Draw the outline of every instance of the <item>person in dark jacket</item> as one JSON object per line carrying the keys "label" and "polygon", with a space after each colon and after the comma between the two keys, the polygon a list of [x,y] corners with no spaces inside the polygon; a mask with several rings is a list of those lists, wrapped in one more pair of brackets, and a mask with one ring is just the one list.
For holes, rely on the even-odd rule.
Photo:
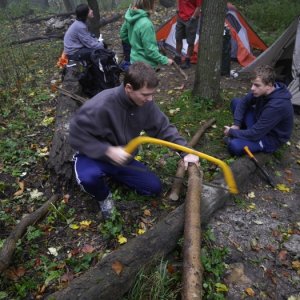
{"label": "person in dark jacket", "polygon": [[294,113],[291,101],[291,95],[284,84],[275,82],[275,73],[272,67],[266,65],[259,67],[255,70],[251,90],[244,98],[240,99],[234,98],[231,103],[231,107],[234,117],[234,122],[232,126],[225,126],[224,133],[226,141],[228,145],[228,149],[231,154],[239,156],[244,153],[244,146],[248,146],[251,152],[264,152],[271,153],[277,150],[280,146],[288,141],[291,135],[293,127],[293,119]]}
{"label": "person in dark jacket", "polygon": [[[144,130],[147,135],[185,146],[187,145],[186,140],[180,136],[175,126],[171,124],[166,116],[158,107],[153,100],[153,95],[158,85],[158,80],[155,70],[145,62],[136,62],[130,66],[124,77],[124,82],[120,86],[102,91],[84,104],[77,112],[70,122],[69,142],[74,149],[79,152],[75,155],[75,171],[77,180],[81,187],[98,201],[104,218],[110,217],[114,206],[111,193],[106,181],[108,177],[133,189],[140,194],[147,195],[159,195],[161,191],[161,183],[158,177],[153,173],[142,163],[135,159],[122,148]],[[189,154],[183,157],[186,167],[190,162],[199,163],[198,156]]]}
{"label": "person in dark jacket", "polygon": [[64,53],[67,55],[68,59],[77,60],[89,60],[92,52],[97,49],[103,49],[104,47],[103,42],[92,36],[88,29],[86,22],[88,18],[94,18],[93,10],[91,10],[87,4],[79,4],[76,8],[75,12],[76,14],[76,19],[68,29],[64,37]]}

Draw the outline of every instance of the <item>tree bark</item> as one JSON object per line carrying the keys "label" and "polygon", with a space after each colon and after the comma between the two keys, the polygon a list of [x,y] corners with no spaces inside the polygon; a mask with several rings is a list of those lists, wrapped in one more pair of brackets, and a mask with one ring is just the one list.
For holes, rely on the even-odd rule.
{"label": "tree bark", "polygon": [[48,0],[31,0],[31,4],[35,6],[37,6],[43,9],[45,9],[49,8],[49,5]]}
{"label": "tree bark", "polygon": [[226,7],[226,0],[211,0],[203,2],[201,18],[201,26],[199,42],[198,58],[193,89],[193,95],[201,99],[205,99],[220,100],[220,85],[221,57],[223,41],[223,36]]}
{"label": "tree bark", "polygon": [[[173,201],[177,201],[179,198],[185,173],[185,168],[183,163],[179,162],[178,166],[172,186],[168,198]],[[209,127],[215,122],[215,118],[212,118],[199,128],[188,144],[189,147],[195,147],[198,142],[200,138]]]}
{"label": "tree bark", "polygon": [[0,253],[0,274],[9,266],[10,262],[18,241],[23,235],[26,230],[28,226],[34,224],[45,215],[48,211],[50,205],[58,200],[58,195],[54,195],[45,203],[38,209],[32,213],[24,217],[16,226],[9,236],[5,241]]}
{"label": "tree bark", "polygon": [[72,1],[68,0],[63,0],[64,5],[67,12],[74,12],[74,6]]}
{"label": "tree bark", "polygon": [[100,21],[100,17],[99,8],[97,0],[88,0],[88,4],[91,9],[93,10],[94,18],[90,19],[89,21],[88,28],[89,26],[89,31],[95,35],[97,37],[99,37],[100,31],[99,27]]}
{"label": "tree bark", "polygon": [[[70,95],[66,95],[66,93],[61,93],[59,96],[57,101],[55,131],[53,138],[48,161],[48,166],[55,174],[59,178],[61,183],[68,184],[72,178],[73,172],[72,159],[74,152],[68,142],[69,124],[71,118],[80,105],[78,101],[74,101]],[[80,72],[79,67],[76,66],[67,68],[62,85],[64,90],[80,95],[81,91],[81,87],[78,79],[78,75]]]}
{"label": "tree bark", "polygon": [[8,1],[6,0],[0,0],[0,8],[4,8],[2,9],[6,8]]}
{"label": "tree bark", "polygon": [[203,174],[195,164],[188,167],[188,177],[189,175],[187,194],[185,202],[184,234],[183,263],[183,288],[182,299],[187,300],[198,300],[202,299],[202,274],[203,272],[200,257],[201,235],[200,199],[201,199],[202,182]]}

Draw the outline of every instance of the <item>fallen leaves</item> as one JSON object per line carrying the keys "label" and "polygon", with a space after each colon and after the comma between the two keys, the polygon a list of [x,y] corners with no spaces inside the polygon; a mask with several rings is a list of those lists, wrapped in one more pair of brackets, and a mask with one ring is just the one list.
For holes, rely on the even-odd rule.
{"label": "fallen leaves", "polygon": [[84,220],[79,223],[80,224],[74,223],[70,224],[69,227],[74,230],[84,230],[89,228],[92,223],[92,221],[90,220]]}
{"label": "fallen leaves", "polygon": [[248,296],[253,297],[255,296],[255,293],[253,289],[249,287],[250,288],[246,288],[245,291],[245,292]]}
{"label": "fallen leaves", "polygon": [[18,267],[12,267],[6,270],[5,273],[4,273],[6,277],[13,281],[18,281],[20,277],[24,276],[26,271],[24,267],[20,266]]}
{"label": "fallen leaves", "polygon": [[16,192],[15,192],[13,196],[16,197],[17,197],[23,194],[23,193],[25,189],[25,184],[24,180],[21,180],[21,182],[18,178],[17,181],[17,183],[19,187],[19,190]]}
{"label": "fallen leaves", "polygon": [[277,184],[276,187],[276,189],[281,191],[284,192],[290,192],[290,188],[288,187],[284,184]]}
{"label": "fallen leaves", "polygon": [[58,256],[58,252],[56,248],[52,247],[48,248],[48,253],[56,257]]}
{"label": "fallen leaves", "polygon": [[55,118],[53,117],[45,117],[41,123],[41,125],[46,126],[46,127],[50,125],[54,122]]}
{"label": "fallen leaves", "polygon": [[120,275],[124,268],[123,264],[119,261],[114,261],[112,264],[112,268],[117,275]]}
{"label": "fallen leaves", "polygon": [[119,244],[123,244],[127,243],[127,238],[122,235],[118,235],[117,240],[118,238],[118,242]]}
{"label": "fallen leaves", "polygon": [[292,268],[297,271],[298,275],[300,275],[300,262],[298,259],[297,261],[293,261],[292,264]]}
{"label": "fallen leaves", "polygon": [[92,253],[96,250],[95,249],[92,245],[88,244],[86,244],[82,247],[81,252],[84,253]]}

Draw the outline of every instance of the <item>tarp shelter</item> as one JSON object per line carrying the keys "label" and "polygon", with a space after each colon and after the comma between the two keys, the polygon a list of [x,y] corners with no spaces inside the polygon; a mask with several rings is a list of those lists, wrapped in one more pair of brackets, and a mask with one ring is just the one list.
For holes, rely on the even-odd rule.
{"label": "tarp shelter", "polygon": [[[230,30],[231,36],[231,58],[237,60],[242,66],[246,66],[256,59],[252,53],[251,49],[254,48],[263,51],[267,49],[267,45],[263,42],[250,26],[245,19],[231,3],[227,3],[227,10],[225,24]],[[175,33],[176,20],[177,16],[175,15],[157,30],[156,37],[158,42],[163,42],[165,47],[174,50],[176,46]],[[198,45],[199,36],[197,33],[194,50],[194,54],[192,60],[195,63],[197,59]],[[185,56],[187,49],[187,44],[185,39],[183,42],[183,53]]]}
{"label": "tarp shelter", "polygon": [[251,72],[257,67],[264,64],[270,65],[274,67],[277,75],[277,79],[287,84],[289,89],[293,96],[292,101],[294,105],[300,106],[300,16],[294,20],[291,24],[273,44],[252,63],[247,66],[240,71],[241,73],[246,72]]}

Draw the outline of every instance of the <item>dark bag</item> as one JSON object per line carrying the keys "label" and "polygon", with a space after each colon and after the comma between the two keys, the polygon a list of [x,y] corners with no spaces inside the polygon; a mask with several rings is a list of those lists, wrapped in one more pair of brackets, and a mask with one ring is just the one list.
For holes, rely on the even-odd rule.
{"label": "dark bag", "polygon": [[119,77],[122,71],[117,62],[115,58],[115,54],[112,50],[106,49],[99,49],[92,52],[90,58],[90,63],[81,76],[79,80],[80,84],[82,85],[83,91],[87,96],[91,97],[95,95],[103,90],[114,87],[120,85]]}

